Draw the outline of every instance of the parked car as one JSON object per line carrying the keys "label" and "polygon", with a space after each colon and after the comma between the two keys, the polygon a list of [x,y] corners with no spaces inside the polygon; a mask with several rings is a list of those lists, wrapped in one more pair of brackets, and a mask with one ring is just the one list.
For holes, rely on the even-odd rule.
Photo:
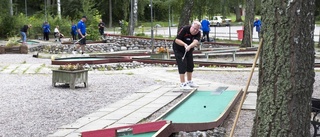
{"label": "parked car", "polygon": [[222,16],[213,16],[212,20],[210,20],[210,25],[213,26],[229,26],[231,21],[231,19],[227,19],[226,17]]}

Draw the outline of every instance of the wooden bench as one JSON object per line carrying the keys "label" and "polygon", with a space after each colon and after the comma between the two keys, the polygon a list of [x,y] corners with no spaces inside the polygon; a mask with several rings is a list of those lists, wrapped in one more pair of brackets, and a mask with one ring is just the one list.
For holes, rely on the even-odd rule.
{"label": "wooden bench", "polygon": [[219,53],[232,53],[233,57],[233,60],[231,61],[235,61],[235,56],[237,51],[239,51],[239,49],[221,49],[223,50],[218,50],[210,51],[202,52],[205,54],[207,61],[209,59],[209,55],[211,55]]}

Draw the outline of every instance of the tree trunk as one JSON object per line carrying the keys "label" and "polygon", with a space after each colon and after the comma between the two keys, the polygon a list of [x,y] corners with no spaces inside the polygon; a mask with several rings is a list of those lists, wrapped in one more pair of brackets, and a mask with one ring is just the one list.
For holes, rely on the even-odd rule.
{"label": "tree trunk", "polygon": [[252,137],[310,137],[310,114],[311,109],[310,102],[313,91],[314,75],[314,63],[315,59],[314,54],[314,28],[315,18],[314,14],[315,8],[315,0],[309,0],[308,2],[301,0],[281,1],[276,0],[272,1],[262,1],[263,40],[263,47],[259,62],[259,84],[257,94],[257,99],[256,114],[253,127],[251,134]]}
{"label": "tree trunk", "polygon": [[13,5],[12,0],[9,0],[10,11],[10,15],[13,16]]}
{"label": "tree trunk", "polygon": [[112,28],[112,0],[109,0],[109,28]]}
{"label": "tree trunk", "polygon": [[252,45],[251,41],[252,41],[253,24],[254,18],[254,0],[246,0],[246,4],[245,11],[246,11],[245,16],[244,29],[243,33],[243,38],[242,42],[240,46],[243,47],[251,47]]}
{"label": "tree trunk", "polygon": [[189,23],[192,12],[193,2],[194,4],[193,0],[184,0],[184,4],[183,9],[180,14],[179,24],[178,26],[179,30],[178,28],[177,33],[180,29],[181,28],[186,25],[187,25],[191,24]]}
{"label": "tree trunk", "polygon": [[130,0],[130,17],[128,29],[129,30],[128,33],[131,37],[132,36],[134,32],[134,20],[133,22],[134,18],[134,14],[133,16],[134,11],[133,6],[134,8],[134,0]]}
{"label": "tree trunk", "polygon": [[138,0],[131,0],[131,5],[130,3],[131,9],[130,15],[129,28],[129,35],[133,36],[134,34],[134,30],[135,24],[137,20],[138,6]]}
{"label": "tree trunk", "polygon": [[242,22],[241,15],[241,13],[239,5],[239,0],[235,0],[235,5],[234,6],[236,18],[235,22]]}

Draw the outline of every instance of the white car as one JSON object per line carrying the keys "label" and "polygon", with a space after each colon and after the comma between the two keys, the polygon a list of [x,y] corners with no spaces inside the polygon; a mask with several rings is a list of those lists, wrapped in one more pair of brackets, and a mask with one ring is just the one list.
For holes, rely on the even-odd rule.
{"label": "white car", "polygon": [[231,21],[231,19],[227,19],[226,17],[222,16],[213,16],[212,20],[210,20],[210,25],[213,26],[224,26],[222,25],[226,26],[229,26]]}

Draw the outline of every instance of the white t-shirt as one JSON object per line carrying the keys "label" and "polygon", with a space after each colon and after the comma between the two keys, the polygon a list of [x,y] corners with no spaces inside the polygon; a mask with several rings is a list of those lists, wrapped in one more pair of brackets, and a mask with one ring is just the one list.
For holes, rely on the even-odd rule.
{"label": "white t-shirt", "polygon": [[59,33],[59,31],[57,27],[54,29],[54,30],[55,33]]}

